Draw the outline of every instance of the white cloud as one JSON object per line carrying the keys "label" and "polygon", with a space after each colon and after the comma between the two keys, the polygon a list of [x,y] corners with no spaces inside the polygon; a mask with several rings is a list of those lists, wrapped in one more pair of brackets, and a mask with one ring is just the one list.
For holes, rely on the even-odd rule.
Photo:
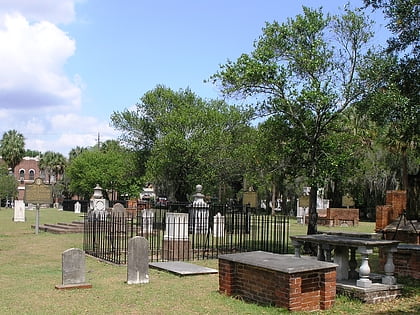
{"label": "white cloud", "polygon": [[73,55],[75,50],[75,41],[70,38],[61,30],[49,22],[44,21],[31,24],[20,14],[0,16],[0,74],[0,108],[26,109],[37,107],[68,107],[74,109],[80,106],[81,100],[81,90],[77,83],[71,82],[63,72],[63,67],[67,59]]}
{"label": "white cloud", "polygon": [[1,0],[0,7],[0,13],[11,12],[19,12],[31,21],[39,21],[46,20],[55,24],[72,22],[75,18],[75,7],[74,9],[75,0]]}
{"label": "white cloud", "polygon": [[25,147],[32,150],[60,152],[66,156],[72,148],[79,146],[85,147],[97,145],[98,132],[102,141],[116,138],[115,130],[111,128],[107,122],[100,121],[95,117],[83,116],[82,107],[82,90],[86,88],[84,81],[77,73],[70,76],[64,72],[65,63],[74,55],[76,48],[76,41],[56,25],[63,23],[69,23],[75,20],[74,4],[80,0],[0,0],[0,135],[9,130],[14,129],[23,134],[25,138]]}

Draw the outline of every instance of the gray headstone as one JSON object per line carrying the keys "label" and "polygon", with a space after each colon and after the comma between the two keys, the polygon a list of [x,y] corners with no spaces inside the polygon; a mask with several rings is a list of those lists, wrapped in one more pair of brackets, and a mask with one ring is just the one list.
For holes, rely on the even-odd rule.
{"label": "gray headstone", "polygon": [[127,272],[127,284],[140,284],[149,282],[149,245],[147,239],[143,237],[137,236],[130,239],[128,243],[128,249]]}
{"label": "gray headstone", "polygon": [[83,250],[75,248],[72,248],[67,250],[62,253],[62,284],[65,285],[81,284],[85,283],[85,254]]}
{"label": "gray headstone", "polygon": [[25,204],[23,200],[15,200],[14,203],[14,216],[13,218],[14,222],[24,222],[25,220]]}
{"label": "gray headstone", "polygon": [[117,215],[121,216],[126,215],[126,210],[124,206],[120,203],[116,203],[113,207],[112,209],[112,213],[113,215]]}

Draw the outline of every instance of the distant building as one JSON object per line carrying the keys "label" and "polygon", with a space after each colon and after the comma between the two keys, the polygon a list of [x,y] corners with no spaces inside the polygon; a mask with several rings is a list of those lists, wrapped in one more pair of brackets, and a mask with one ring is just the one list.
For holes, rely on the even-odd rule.
{"label": "distant building", "polygon": [[[24,157],[19,164],[15,167],[14,171],[14,175],[18,183],[18,199],[23,201],[25,192],[25,185],[33,183],[35,178],[42,177],[40,178],[45,178],[45,174],[41,173],[39,166],[39,157]],[[1,157],[0,158],[0,162],[4,162]]]}

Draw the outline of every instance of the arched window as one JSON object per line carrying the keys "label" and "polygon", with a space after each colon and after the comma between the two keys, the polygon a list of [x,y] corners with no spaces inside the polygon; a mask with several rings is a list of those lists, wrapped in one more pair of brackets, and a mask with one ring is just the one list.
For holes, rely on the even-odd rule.
{"label": "arched window", "polygon": [[22,168],[19,172],[19,180],[22,180],[20,181],[24,180],[25,172],[24,168],[23,170]]}
{"label": "arched window", "polygon": [[29,172],[29,180],[34,180],[35,176],[35,172],[32,168]]}

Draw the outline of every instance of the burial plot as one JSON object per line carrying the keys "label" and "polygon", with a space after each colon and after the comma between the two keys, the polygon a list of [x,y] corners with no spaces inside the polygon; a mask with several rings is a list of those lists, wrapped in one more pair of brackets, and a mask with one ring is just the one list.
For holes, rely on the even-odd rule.
{"label": "burial plot", "polygon": [[62,284],[54,286],[57,289],[62,289],[85,288],[90,288],[93,286],[90,284],[85,282],[85,254],[83,250],[76,248],[72,248],[67,250],[62,253]]}
{"label": "burial plot", "polygon": [[141,284],[149,282],[149,246],[148,242],[146,238],[139,236],[130,239],[128,243],[128,249],[127,272],[127,284]]}

